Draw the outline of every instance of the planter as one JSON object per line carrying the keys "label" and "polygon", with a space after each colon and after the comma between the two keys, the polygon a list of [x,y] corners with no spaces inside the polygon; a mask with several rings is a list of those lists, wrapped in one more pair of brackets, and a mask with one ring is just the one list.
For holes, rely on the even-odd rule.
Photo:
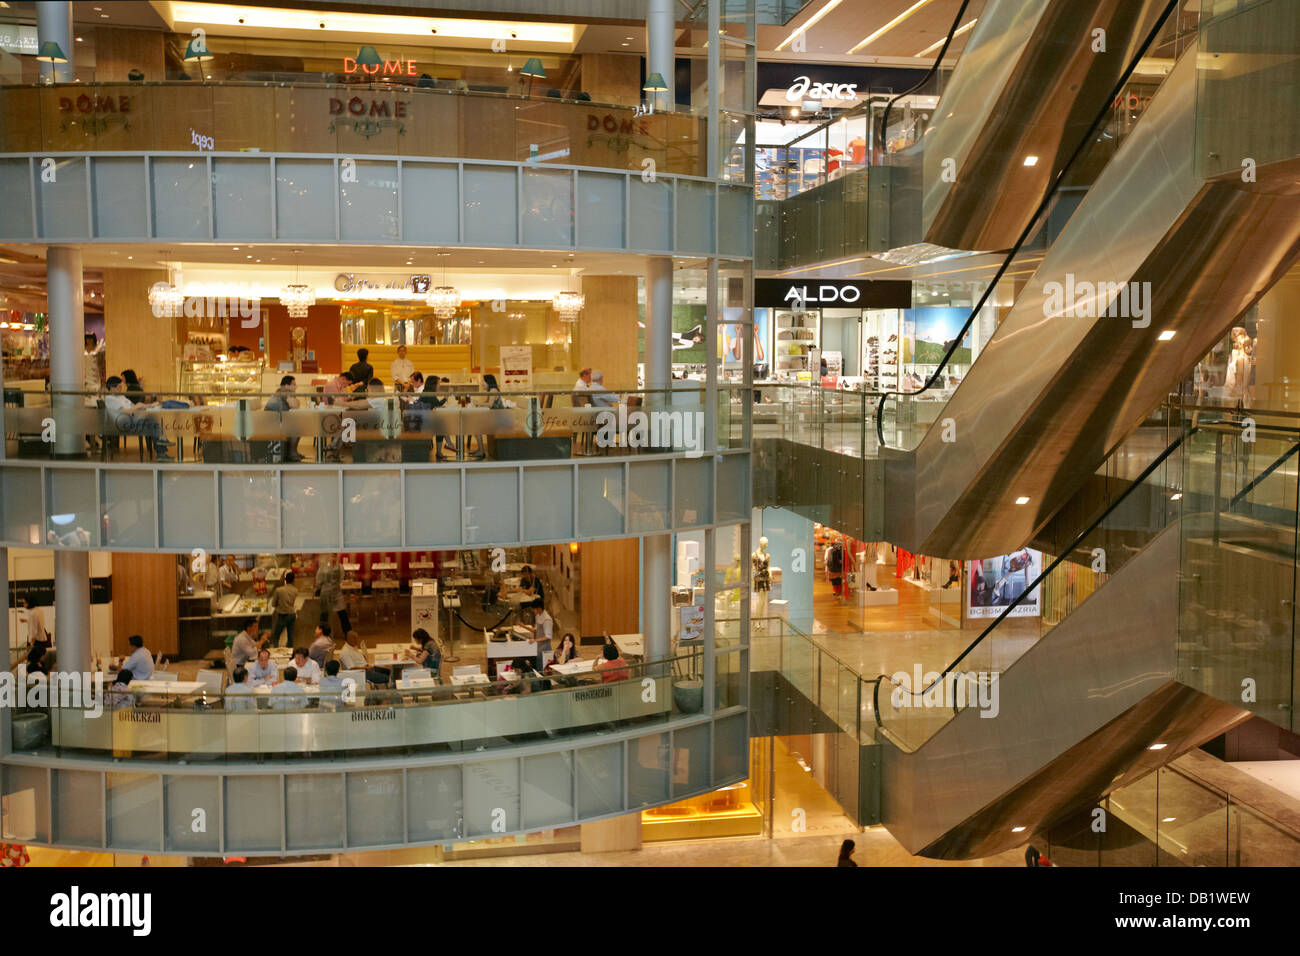
{"label": "planter", "polygon": [[675,681],[672,686],[674,704],[678,710],[684,713],[697,713],[703,710],[703,681],[696,679]]}

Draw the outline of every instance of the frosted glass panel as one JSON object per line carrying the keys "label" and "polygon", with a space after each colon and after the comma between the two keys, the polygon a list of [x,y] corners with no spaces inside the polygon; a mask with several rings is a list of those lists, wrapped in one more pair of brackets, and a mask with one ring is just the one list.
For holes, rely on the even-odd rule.
{"label": "frosted glass panel", "polygon": [[517,231],[518,215],[516,172],[513,167],[485,167],[465,166],[464,171],[464,242],[472,244],[506,246],[518,245]]}
{"label": "frosted glass panel", "polygon": [[676,459],[675,501],[677,526],[711,523],[712,519],[712,479],[711,458],[684,458]]}
{"label": "frosted glass panel", "polygon": [[630,248],[638,250],[672,252],[672,210],[673,194],[671,180],[661,180],[651,183],[643,182],[639,177],[632,177],[629,182],[630,188],[629,203]]}
{"label": "frosted glass panel", "polygon": [[31,171],[29,161],[25,159],[0,159],[0,207],[6,211],[5,217],[0,217],[0,237],[29,239],[33,237],[33,216],[31,186]]}
{"label": "frosted glass panel", "polygon": [[348,847],[389,845],[404,842],[402,775],[399,771],[351,773],[347,775],[347,801]]}
{"label": "frosted glass panel", "polygon": [[95,218],[95,236],[103,238],[137,238],[147,236],[145,191],[146,180],[143,160],[138,158],[119,158],[106,157],[95,159],[92,166]]}
{"label": "frosted glass panel", "polygon": [[406,512],[407,542],[409,546],[459,545],[461,525],[460,494],[460,473],[456,471],[431,472],[427,471],[406,473],[407,505]]}
{"label": "frosted glass panel", "polygon": [[678,730],[673,734],[672,787],[674,796],[706,789],[709,785],[710,771],[710,724],[704,724]]}
{"label": "frosted glass panel", "polygon": [[519,763],[514,759],[468,763],[464,765],[465,803],[465,830],[468,837],[490,836],[496,833],[520,830]]}
{"label": "frosted glass panel", "polygon": [[408,242],[433,244],[458,242],[459,212],[458,207],[459,187],[457,167],[450,165],[424,164],[404,162],[402,166],[402,186],[403,238]]}
{"label": "frosted glass panel", "polygon": [[356,182],[340,183],[340,229],[342,239],[375,240],[396,240],[398,236],[398,191],[396,163],[356,162]]}
{"label": "frosted glass panel", "polygon": [[524,827],[530,829],[570,823],[573,818],[573,794],[572,759],[570,753],[557,753],[525,758],[523,762],[524,770],[523,804],[524,808]]}
{"label": "frosted glass panel", "polygon": [[41,472],[35,468],[15,468],[7,468],[3,473],[3,494],[0,505],[3,509],[5,526],[5,539],[16,544],[41,545],[44,539],[43,528],[45,521],[42,511]]}
{"label": "frosted glass panel", "polygon": [[276,160],[276,200],[278,237],[284,239],[333,239],[335,235],[335,206],[334,167],[332,162],[305,160]]}
{"label": "frosted glass panel", "polygon": [[716,467],[717,521],[744,520],[750,515],[749,501],[751,494],[749,471],[749,457],[747,454],[725,455]]}
{"label": "frosted glass panel", "polygon": [[720,785],[746,776],[748,763],[748,734],[747,715],[742,713],[715,721],[714,737],[716,746],[714,757],[715,773],[714,777],[715,785]]}
{"label": "frosted glass panel", "polygon": [[48,487],[47,508],[50,520],[46,530],[70,545],[88,546],[99,544],[93,472],[58,469],[51,469],[48,473]]}
{"label": "frosted glass panel", "polygon": [[733,187],[719,187],[719,244],[721,253],[747,257],[752,255],[754,241],[752,220],[754,205],[753,192],[749,189]]}
{"label": "frosted glass panel", "polygon": [[[30,841],[50,842],[49,825],[51,806],[46,767],[9,766],[0,768],[1,792],[6,813],[3,822],[3,833],[9,841],[23,843]],[[74,842],[99,846],[101,837],[99,830],[100,784],[98,773],[55,770],[53,775],[56,794],[61,787],[68,791],[70,798],[64,801],[64,813],[73,835],[85,837]],[[88,828],[92,822],[94,826],[93,833],[75,830],[78,826]],[[57,829],[61,822],[56,809],[54,820]]]}
{"label": "frosted glass panel", "polygon": [[714,239],[714,187],[708,183],[679,180],[677,202],[677,252],[709,253],[713,251]]}
{"label": "frosted glass panel", "polygon": [[619,744],[610,744],[576,751],[577,791],[580,817],[585,818],[617,812],[623,809],[622,796],[623,783],[622,762],[623,747]]}
{"label": "frosted glass panel", "polygon": [[668,516],[671,494],[671,473],[669,460],[639,463],[632,463],[630,467],[629,490],[629,531],[633,533],[666,530],[668,526]]}
{"label": "frosted glass panel", "polygon": [[573,472],[571,468],[546,468],[530,467],[524,471],[525,530],[524,541],[551,541],[573,537]]}
{"label": "frosted glass panel", "polygon": [[206,160],[200,157],[192,158],[154,158],[151,164],[155,236],[161,238],[207,239],[209,235],[209,197],[210,183]]}
{"label": "frosted glass panel", "polygon": [[441,767],[409,768],[406,779],[408,830],[410,842],[458,839],[464,835],[462,818],[463,808],[461,770],[460,766]]}
{"label": "frosted glass panel", "polygon": [[35,187],[41,227],[41,236],[45,238],[87,238],[89,229],[85,159],[54,158],[53,181],[45,181],[38,159]]}
{"label": "frosted glass panel", "polygon": [[577,217],[579,236],[578,245],[587,248],[622,248],[624,243],[623,227],[625,219],[624,176],[578,171]]}
{"label": "frosted glass panel", "polygon": [[108,831],[108,846],[121,849],[157,850],[161,848],[160,819],[161,815],[159,778],[151,774],[109,773],[107,777]]}
{"label": "frosted glass panel", "polygon": [[668,733],[652,735],[628,741],[628,807],[635,808],[667,801],[669,790],[668,764],[669,748]]}
{"label": "frosted glass panel", "polygon": [[500,544],[519,540],[518,472],[512,469],[480,472],[476,470],[466,484],[465,540],[467,544]]}
{"label": "frosted glass panel", "polygon": [[230,776],[225,779],[225,825],[227,851],[281,851],[282,824],[281,787],[280,778],[273,776]]}
{"label": "frosted glass panel", "polygon": [[621,465],[585,467],[579,469],[579,533],[584,536],[619,534],[623,532],[624,486],[623,469]]}
{"label": "frosted glass panel", "polygon": [[[103,781],[99,772],[56,769],[53,774],[54,782],[53,812],[54,818],[54,840],[60,844],[95,847],[102,846],[104,834],[102,829]],[[43,813],[38,818],[39,832],[44,832]],[[44,776],[44,768],[31,768],[31,772]],[[7,769],[6,776],[16,773],[16,769]]]}
{"label": "frosted glass panel", "polygon": [[523,169],[523,241],[525,245],[545,247],[570,247],[573,242],[572,203],[572,174],[567,171]]}
{"label": "frosted glass panel", "polygon": [[[218,852],[220,830],[219,779],[215,777],[181,776],[168,776],[164,778],[166,823],[166,850],[192,852],[200,851]],[[202,810],[206,823],[205,832],[194,832],[195,810]]]}
{"label": "frosted glass panel", "polygon": [[313,849],[336,848],[341,844],[344,825],[344,789],[342,776],[337,774],[307,774],[286,777],[287,817],[287,845],[289,849]]}
{"label": "frosted glass panel", "polygon": [[286,547],[320,546],[336,546],[340,540],[339,513],[339,481],[337,472],[314,472],[293,470],[282,473],[281,484],[282,533]]}
{"label": "frosted glass panel", "polygon": [[217,237],[244,240],[272,238],[272,211],[273,207],[271,165],[267,159],[223,159],[214,159],[215,227]]}
{"label": "frosted glass panel", "polygon": [[105,519],[106,544],[127,547],[153,547],[156,520],[154,508],[153,491],[154,474],[149,472],[127,471],[105,471],[102,501]]}
{"label": "frosted glass panel", "polygon": [[349,546],[392,546],[401,544],[400,474],[395,471],[367,471],[344,472],[344,517],[345,543]]}
{"label": "frosted glass panel", "polygon": [[226,548],[259,549],[272,549],[276,547],[276,511],[277,491],[274,473],[266,471],[228,471],[219,473],[222,516],[222,546]]}
{"label": "frosted glass panel", "polygon": [[215,530],[216,512],[214,499],[215,485],[213,474],[191,474],[175,470],[163,472],[160,481],[160,505],[162,513],[162,545],[175,550],[187,551],[195,547],[216,548]]}

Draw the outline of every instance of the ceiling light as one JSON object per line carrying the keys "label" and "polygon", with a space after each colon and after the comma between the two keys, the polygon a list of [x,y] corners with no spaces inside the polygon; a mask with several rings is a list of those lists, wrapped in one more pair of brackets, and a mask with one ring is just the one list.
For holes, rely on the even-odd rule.
{"label": "ceiling light", "polygon": [[1171,496],[1170,501],[1176,501],[1181,500],[1182,494],[1180,493],[1176,493]]}
{"label": "ceiling light", "polygon": [[[939,48],[946,41],[947,35],[914,55],[916,57],[922,57]],[[954,39],[968,31],[976,24],[979,18],[975,18],[957,29],[952,35]]]}
{"label": "ceiling light", "polygon": [[1158,341],[1169,341],[1175,336],[1176,332],[1175,330],[1164,330],[1158,334]]}
{"label": "ceiling light", "polygon": [[930,0],[918,0],[918,1],[876,31],[869,35],[847,52],[852,54],[865,47],[896,26],[916,11],[930,2]]}
{"label": "ceiling light", "polygon": [[1031,167],[1036,166],[1039,158],[1035,155],[1030,155],[1025,157],[1023,164],[1026,167]]}
{"label": "ceiling light", "polygon": [[775,47],[775,51],[781,51],[785,46],[789,44],[800,34],[805,32],[818,22],[822,18],[841,3],[843,0],[831,0],[826,6],[799,27],[794,30],[788,37]]}
{"label": "ceiling light", "polygon": [[1158,751],[1166,748],[1168,744],[1162,743],[1151,744],[1148,749],[1152,751]]}
{"label": "ceiling light", "polygon": [[1031,499],[1027,496],[1021,496],[1016,498],[1015,503],[1017,505],[1022,505],[1027,504]]}
{"label": "ceiling light", "polygon": [[1173,822],[1178,818],[1174,817],[1168,817],[1164,818],[1163,817],[1161,822],[1166,823]]}
{"label": "ceiling light", "polygon": [[1027,828],[1024,826],[1017,826],[1012,828],[1012,832],[1017,833],[1022,832]]}
{"label": "ceiling light", "polygon": [[458,288],[444,285],[431,289],[426,298],[426,302],[432,309],[438,318],[447,319],[454,317],[460,308],[461,297]]}

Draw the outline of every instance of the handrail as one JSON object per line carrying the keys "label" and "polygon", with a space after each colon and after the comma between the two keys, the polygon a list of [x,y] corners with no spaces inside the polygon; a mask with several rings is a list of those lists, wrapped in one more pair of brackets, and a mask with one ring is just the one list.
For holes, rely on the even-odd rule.
{"label": "handrail", "polygon": [[946,54],[949,46],[954,38],[962,17],[970,1],[964,0],[959,8],[942,46],[933,64],[923,77],[909,89],[898,94],[888,101],[882,114],[880,133],[880,142],[883,155],[886,149],[886,139],[889,115],[895,102],[905,96],[914,93],[927,83],[936,73]]}
{"label": "handrail", "polygon": [[1300,450],[1300,442],[1298,442],[1280,456],[1252,480],[1236,495],[1229,501],[1229,509],[1233,508],[1264,480]]}
{"label": "handrail", "polygon": [[883,420],[885,405],[891,395],[903,397],[920,394],[929,390],[942,379],[953,356],[969,332],[976,318],[1004,274],[1034,230],[1040,218],[1055,196],[1066,175],[1086,149],[1092,145],[1094,132],[1111,111],[1112,105],[1121,94],[1133,71],[1154,41],[1169,15],[1177,5],[1177,0],[1167,0],[1164,9],[1107,96],[1085,135],[1080,138],[1073,152],[1050,183],[1043,197],[1013,246],[971,311],[966,321],[921,389],[913,392],[894,391],[882,394],[877,410],[876,422],[877,436],[881,447],[887,447],[884,436]]}
{"label": "handrail", "polygon": [[[1013,610],[1034,594],[1050,573],[1067,560],[1069,556],[1094,531],[1162,464],[1189,438],[1199,430],[1199,426],[1184,426],[1183,433],[1177,438],[1130,483],[1127,488],[1080,533],[1017,597],[1012,600],[992,622],[928,685],[922,689],[909,693],[914,697],[920,697],[942,682],[984,639],[1008,617]],[[877,726],[884,728],[879,706],[879,688],[881,680],[886,680],[898,687],[889,675],[882,674],[877,677],[873,701]]]}

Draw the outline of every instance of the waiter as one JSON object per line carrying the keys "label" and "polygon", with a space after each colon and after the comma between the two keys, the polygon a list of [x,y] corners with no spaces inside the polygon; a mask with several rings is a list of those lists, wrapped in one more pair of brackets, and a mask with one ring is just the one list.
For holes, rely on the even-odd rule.
{"label": "waiter", "polygon": [[406,345],[399,345],[397,351],[397,358],[391,363],[390,371],[396,390],[401,391],[410,391],[412,377],[415,373],[414,364],[406,358],[407,350]]}

